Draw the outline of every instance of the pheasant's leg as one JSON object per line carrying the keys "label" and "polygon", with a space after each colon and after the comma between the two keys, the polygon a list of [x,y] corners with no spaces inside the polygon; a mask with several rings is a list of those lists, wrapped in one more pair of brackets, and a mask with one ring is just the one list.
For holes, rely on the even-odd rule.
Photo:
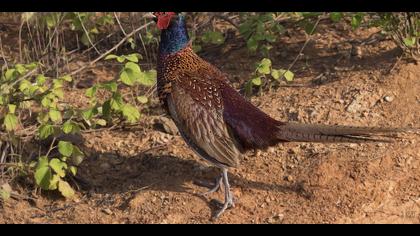
{"label": "pheasant's leg", "polygon": [[200,194],[203,196],[206,196],[215,192],[219,190],[222,183],[223,177],[223,175],[221,176],[216,179],[214,187],[213,187],[208,191]]}
{"label": "pheasant's leg", "polygon": [[230,190],[230,187],[227,173],[228,173],[227,169],[223,168],[225,169],[222,169],[222,175],[224,187],[225,197],[225,201],[222,208],[218,211],[214,217],[214,219],[218,218],[224,211],[230,207],[234,207],[233,196]]}

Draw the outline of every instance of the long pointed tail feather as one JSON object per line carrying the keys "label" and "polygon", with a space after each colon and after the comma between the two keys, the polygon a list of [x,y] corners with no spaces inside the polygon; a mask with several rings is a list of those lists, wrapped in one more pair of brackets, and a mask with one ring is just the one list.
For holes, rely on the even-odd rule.
{"label": "long pointed tail feather", "polygon": [[354,143],[370,141],[375,142],[391,142],[396,138],[395,134],[402,132],[410,131],[412,129],[400,128],[391,128],[369,127],[339,126],[330,125],[309,124],[291,123],[287,123],[280,126],[277,135],[280,140],[289,141],[312,142],[350,142]]}

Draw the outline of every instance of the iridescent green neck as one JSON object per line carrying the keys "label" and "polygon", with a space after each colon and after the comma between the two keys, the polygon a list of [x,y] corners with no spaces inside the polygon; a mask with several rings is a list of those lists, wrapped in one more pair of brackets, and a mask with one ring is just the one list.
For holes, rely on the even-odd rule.
{"label": "iridescent green neck", "polygon": [[161,32],[161,39],[159,47],[159,51],[161,55],[171,54],[180,51],[188,45],[189,39],[184,16],[179,15],[177,19],[170,24],[169,27]]}

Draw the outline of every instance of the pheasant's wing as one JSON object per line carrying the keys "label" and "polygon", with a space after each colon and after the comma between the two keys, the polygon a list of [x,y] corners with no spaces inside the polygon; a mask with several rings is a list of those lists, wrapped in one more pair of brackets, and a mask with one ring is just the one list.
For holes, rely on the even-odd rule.
{"label": "pheasant's wing", "polygon": [[234,89],[227,84],[220,89],[220,92],[224,107],[223,112],[224,119],[227,125],[232,128],[233,132],[240,142],[244,149],[261,148],[263,149],[269,146],[276,144],[279,140],[277,135],[278,129],[283,123],[272,118],[248,101]]}
{"label": "pheasant's wing", "polygon": [[233,136],[231,130],[224,122],[222,109],[223,105],[215,79],[207,78],[211,75],[193,75],[189,74],[172,83],[171,93],[168,97],[168,105],[170,113],[185,140],[200,156],[216,165],[220,167],[233,167],[238,165],[241,156],[240,147]]}

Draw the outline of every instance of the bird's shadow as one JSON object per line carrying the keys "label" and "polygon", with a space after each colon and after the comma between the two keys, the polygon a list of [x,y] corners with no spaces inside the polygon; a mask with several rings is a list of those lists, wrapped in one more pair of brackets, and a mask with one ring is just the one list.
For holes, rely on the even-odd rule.
{"label": "bird's shadow", "polygon": [[[220,206],[214,201],[209,201],[207,197],[203,196],[199,193],[207,191],[204,187],[199,190],[191,188],[192,184],[197,180],[210,183],[214,183],[216,177],[220,176],[219,170],[213,167],[203,168],[201,164],[194,160],[188,160],[169,155],[164,155],[142,154],[131,156],[123,156],[112,153],[94,153],[83,162],[80,167],[75,183],[79,186],[81,191],[97,194],[116,194],[135,193],[146,189],[148,190],[190,193],[195,196],[206,202],[214,213]],[[305,198],[309,198],[310,194],[305,190],[300,183],[296,183],[288,185],[283,185],[267,183],[246,179],[234,174],[229,173],[230,182],[233,187],[237,187],[286,193],[293,193]]]}

